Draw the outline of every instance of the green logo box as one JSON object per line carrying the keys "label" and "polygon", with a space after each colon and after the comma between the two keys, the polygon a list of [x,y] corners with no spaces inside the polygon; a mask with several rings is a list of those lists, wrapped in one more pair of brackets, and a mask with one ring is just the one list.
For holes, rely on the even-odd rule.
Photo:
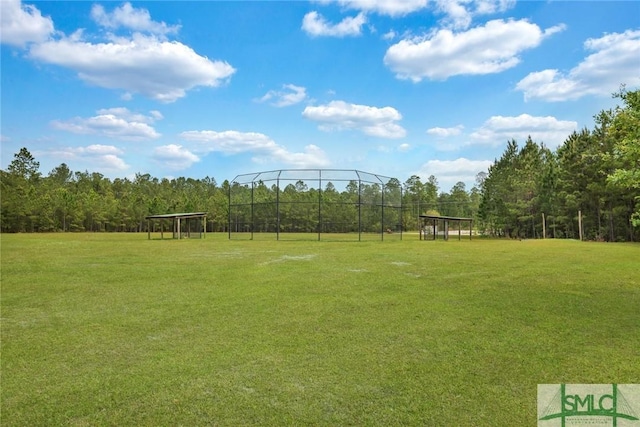
{"label": "green logo box", "polygon": [[603,427],[607,426],[618,427],[640,427],[640,384],[539,384],[537,391],[537,427]]}

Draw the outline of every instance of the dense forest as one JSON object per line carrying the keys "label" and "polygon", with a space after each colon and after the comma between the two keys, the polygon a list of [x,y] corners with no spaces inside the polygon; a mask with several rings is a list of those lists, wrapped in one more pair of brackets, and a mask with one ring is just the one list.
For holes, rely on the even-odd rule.
{"label": "dense forest", "polygon": [[623,87],[614,97],[622,102],[615,109],[602,111],[594,117],[595,125],[593,130],[584,129],[571,134],[555,152],[529,138],[521,148],[514,140],[509,142],[503,154],[480,180],[481,201],[477,215],[480,228],[489,234],[514,237],[542,237],[544,213],[547,237],[580,238],[579,216],[582,220],[583,238],[590,240],[619,241],[637,241],[640,228],[640,90],[628,91]]}
{"label": "dense forest", "polygon": [[[392,229],[415,230],[419,227],[418,215],[424,213],[474,218],[477,232],[485,235],[518,238],[539,238],[543,237],[576,238],[580,236],[579,217],[584,239],[611,241],[637,241],[640,234],[640,90],[628,91],[623,87],[615,96],[621,104],[611,110],[602,111],[594,117],[594,130],[584,129],[570,135],[555,151],[529,138],[520,146],[516,140],[509,141],[503,154],[487,171],[477,175],[475,186],[468,190],[463,182],[459,182],[448,192],[440,190],[436,176],[431,176],[424,183],[419,176],[412,176],[403,183],[392,179],[384,189],[350,183],[340,190],[329,184],[321,190],[308,187],[301,181],[282,189],[282,201],[293,206],[306,206],[307,215],[318,215],[310,207],[319,200],[332,201],[323,214],[324,220],[333,227],[324,231],[352,231],[347,224],[354,219],[347,211],[366,199],[367,206],[383,205],[372,194],[387,194],[388,213],[386,222]],[[137,174],[134,179],[118,178],[112,180],[96,172],[73,172],[64,162],[44,176],[39,169],[39,163],[25,147],[14,156],[6,171],[0,170],[1,198],[1,232],[109,231],[146,231],[146,215],[174,212],[207,212],[207,230],[212,231],[228,231],[230,182],[217,183],[212,177],[194,178],[159,179],[146,174]],[[366,230],[385,230],[388,225],[380,224],[379,215],[373,213],[364,219]],[[289,208],[289,217],[303,218],[305,210],[295,213]],[[260,185],[256,194],[273,190]],[[315,231],[310,227],[298,227],[298,231]]]}

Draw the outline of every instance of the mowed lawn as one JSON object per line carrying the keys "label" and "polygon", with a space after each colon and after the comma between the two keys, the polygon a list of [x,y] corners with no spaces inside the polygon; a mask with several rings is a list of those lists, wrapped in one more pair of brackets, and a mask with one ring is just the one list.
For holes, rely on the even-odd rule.
{"label": "mowed lawn", "polygon": [[209,235],[203,240],[147,240],[147,234],[79,234],[1,235],[1,426],[136,426],[349,425],[512,426],[535,425],[537,383],[640,383],[640,244],[612,244],[554,240],[509,241],[505,240],[419,241],[416,235],[405,235],[403,240],[354,242],[280,241],[228,241],[226,235]]}

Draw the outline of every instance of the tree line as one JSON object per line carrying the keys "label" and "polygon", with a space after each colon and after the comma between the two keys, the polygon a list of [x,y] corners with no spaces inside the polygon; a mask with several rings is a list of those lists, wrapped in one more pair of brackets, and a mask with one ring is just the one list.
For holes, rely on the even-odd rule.
{"label": "tree line", "polygon": [[[382,188],[377,184],[350,182],[342,190],[327,182],[322,189],[310,188],[302,181],[290,184],[279,190],[264,183],[256,183],[253,189],[253,213],[246,207],[252,200],[247,187],[225,180],[220,186],[214,178],[156,178],[146,174],[136,174],[134,179],[122,178],[110,179],[97,172],[73,172],[64,162],[43,176],[39,164],[26,147],[17,152],[6,170],[0,170],[1,199],[0,228],[1,232],[147,231],[146,215],[180,212],[207,212],[207,231],[228,231],[230,227],[253,227],[255,231],[272,231],[277,225],[295,231],[316,232],[319,225],[323,232],[354,232],[354,217],[363,223],[365,231],[396,230],[416,230],[420,227],[419,214],[430,214],[474,218],[475,228],[480,234],[516,238],[578,238],[582,232],[585,239],[613,241],[636,241],[640,225],[640,91],[627,91],[624,87],[615,95],[623,104],[595,115],[595,128],[572,133],[555,151],[529,138],[520,146],[515,140],[509,141],[502,156],[491,165],[488,171],[478,174],[475,185],[468,191],[463,181],[456,183],[449,192],[441,191],[436,176],[431,176],[424,182],[415,174],[402,183],[393,178]],[[277,191],[281,208],[276,212],[274,200]]]}
{"label": "tree line", "polygon": [[14,157],[7,170],[0,170],[1,193],[1,232],[53,232],[82,231],[105,232],[137,232],[148,231],[145,216],[179,212],[207,212],[207,231],[227,232],[231,226],[236,231],[275,231],[276,223],[281,224],[281,231],[318,232],[318,216],[322,217],[322,232],[356,232],[358,220],[363,224],[363,231],[395,230],[410,230],[419,228],[418,215],[425,212],[434,212],[446,215],[473,215],[479,203],[479,193],[477,187],[468,193],[463,182],[458,182],[449,193],[439,191],[437,179],[432,175],[424,186],[415,174],[403,184],[394,178],[384,185],[351,181],[340,190],[331,182],[326,182],[321,190],[313,187],[314,183],[300,180],[277,189],[274,183],[255,182],[253,186],[226,181],[219,185],[214,178],[195,179],[191,178],[159,179],[146,174],[136,174],[134,179],[122,178],[110,179],[97,172],[74,172],[64,163],[56,167],[45,176],[39,171],[39,163],[25,146]]}
{"label": "tree line", "polygon": [[637,241],[640,224],[640,90],[628,91],[623,87],[614,97],[620,99],[622,105],[610,110],[602,111],[594,117],[595,127],[591,130],[585,128],[578,132],[573,132],[555,152],[529,138],[521,148],[515,140],[510,141],[501,157],[478,180],[482,197],[477,214],[480,228],[492,235],[527,238],[550,237],[611,241]]}

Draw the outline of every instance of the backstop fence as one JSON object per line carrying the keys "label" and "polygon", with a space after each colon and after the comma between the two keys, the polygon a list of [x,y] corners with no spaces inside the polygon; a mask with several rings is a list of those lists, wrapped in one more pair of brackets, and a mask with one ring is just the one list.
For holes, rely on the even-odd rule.
{"label": "backstop fence", "polygon": [[355,170],[323,169],[284,169],[238,175],[229,185],[229,239],[324,240],[381,240],[402,238],[402,185],[396,178]]}

